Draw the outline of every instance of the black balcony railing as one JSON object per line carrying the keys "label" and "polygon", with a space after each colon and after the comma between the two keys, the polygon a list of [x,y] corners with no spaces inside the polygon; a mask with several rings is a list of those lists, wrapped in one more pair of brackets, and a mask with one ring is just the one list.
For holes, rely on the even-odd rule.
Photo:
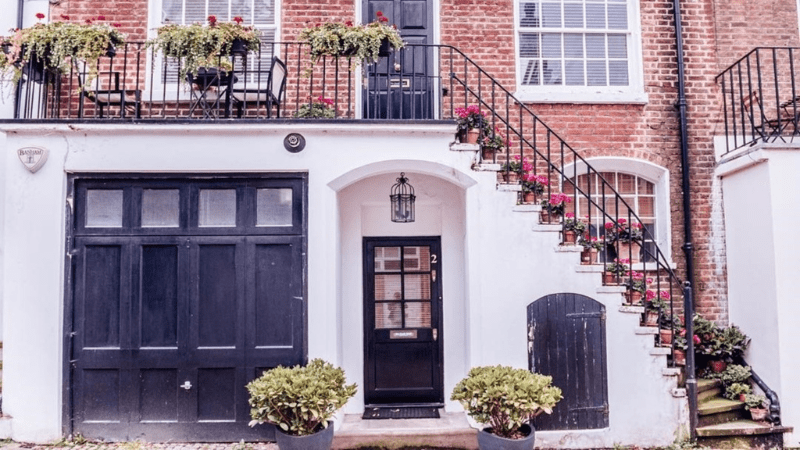
{"label": "black balcony railing", "polygon": [[724,130],[726,138],[726,153],[759,142],[791,142],[800,135],[800,81],[797,70],[800,69],[800,48],[755,48],[716,77],[717,82],[721,85],[724,119]]}
{"label": "black balcony railing", "polygon": [[[600,264],[642,257],[638,268],[628,265],[604,283],[621,283],[630,293],[637,284],[645,296],[638,305],[647,306],[660,297],[666,305],[657,309],[661,325],[674,324],[682,304],[677,299],[683,295],[683,284],[671,268],[669,258],[659,246],[655,230],[643,226],[638,247],[611,237],[631,237],[633,227],[643,223],[630,203],[591,164],[488,73],[459,50],[449,46],[410,45],[375,63],[358,67],[347,57],[324,57],[311,65],[307,45],[294,43],[267,44],[260,53],[231,61],[233,71],[205,70],[185,81],[179,78],[180,66],[149,55],[143,44],[131,43],[114,57],[102,60],[96,73],[75,63],[67,74],[27,75],[28,81],[20,83],[18,120],[38,119],[59,121],[94,120],[111,122],[130,121],[211,120],[286,119],[313,110],[320,96],[334,118],[419,120],[455,119],[457,108],[476,104],[485,115],[490,133],[504,136],[502,148],[483,164],[526,160],[530,165],[530,174],[539,176],[544,188],[537,196],[540,202],[560,193],[571,199],[563,211],[590,224],[588,235],[601,241]],[[557,222],[562,228],[562,242],[566,242],[567,223],[562,216]],[[508,176],[509,164],[502,169]]]}

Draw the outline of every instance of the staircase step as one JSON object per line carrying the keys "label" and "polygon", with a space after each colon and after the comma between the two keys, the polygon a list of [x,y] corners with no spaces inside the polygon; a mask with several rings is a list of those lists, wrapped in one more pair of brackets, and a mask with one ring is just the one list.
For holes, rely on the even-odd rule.
{"label": "staircase step", "polygon": [[644,313],[644,307],[642,306],[638,306],[622,305],[619,309],[620,312],[627,313],[640,314]]}
{"label": "staircase step", "polygon": [[[518,192],[522,190],[522,186],[518,184],[500,183],[497,187],[497,191],[514,192]],[[524,206],[536,207],[541,209],[541,205],[526,205]]]}
{"label": "staircase step", "polygon": [[737,421],[697,428],[698,444],[712,447],[716,449],[722,449],[783,448],[783,433],[792,431],[792,427],[772,426],[767,423],[761,423],[748,420]]}
{"label": "staircase step", "polygon": [[604,267],[601,265],[592,264],[590,265],[579,264],[581,265],[576,266],[576,272],[583,273],[601,273],[604,271]]}
{"label": "staircase step", "polygon": [[497,172],[501,170],[501,164],[485,163],[474,164],[473,169],[477,171],[488,171]]}
{"label": "staircase step", "polygon": [[450,148],[451,151],[480,151],[480,144],[456,143],[451,143]]}
{"label": "staircase step", "polygon": [[515,205],[512,209],[512,211],[516,212],[533,213],[539,213],[541,210],[541,206],[537,205],[525,204],[518,204],[520,205]]}
{"label": "staircase step", "polygon": [[716,397],[703,402],[698,405],[698,414],[702,416],[740,410],[744,410],[744,403],[742,402],[725,399],[725,398]]}
{"label": "staircase step", "polygon": [[721,396],[723,391],[721,387],[713,387],[715,388],[699,391],[697,395],[698,403],[703,402],[711,398]]}
{"label": "staircase step", "polygon": [[659,328],[657,327],[652,327],[640,326],[635,329],[635,334],[640,335],[655,335],[659,334]]}
{"label": "staircase step", "polygon": [[624,286],[598,286],[597,290],[595,291],[598,293],[616,293],[623,294],[628,289]]}
{"label": "staircase step", "polygon": [[650,349],[650,354],[654,356],[663,356],[672,354],[672,349],[668,347],[655,347]]}
{"label": "staircase step", "polygon": [[536,224],[532,227],[533,231],[544,232],[559,232],[562,230],[562,226],[559,224]]}
{"label": "staircase step", "polygon": [[667,376],[680,376],[682,371],[680,368],[662,368],[662,375]]}
{"label": "staircase step", "polygon": [[749,413],[743,409],[739,409],[730,411],[707,415],[698,415],[698,426],[708,426],[742,420],[749,418]]}
{"label": "staircase step", "polygon": [[556,246],[556,252],[573,253],[579,253],[583,251],[583,247],[579,245],[569,244],[565,244],[561,245]]}
{"label": "staircase step", "polygon": [[713,389],[717,387],[722,386],[720,380],[712,379],[705,379],[701,378],[697,380],[697,387],[698,393],[707,390]]}

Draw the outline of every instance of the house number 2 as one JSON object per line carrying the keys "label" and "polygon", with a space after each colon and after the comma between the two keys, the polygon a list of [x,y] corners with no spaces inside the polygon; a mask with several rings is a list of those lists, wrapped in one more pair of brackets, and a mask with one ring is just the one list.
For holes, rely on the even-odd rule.
{"label": "house number 2", "polygon": [[431,257],[431,264],[437,264],[437,256],[436,254],[432,254]]}

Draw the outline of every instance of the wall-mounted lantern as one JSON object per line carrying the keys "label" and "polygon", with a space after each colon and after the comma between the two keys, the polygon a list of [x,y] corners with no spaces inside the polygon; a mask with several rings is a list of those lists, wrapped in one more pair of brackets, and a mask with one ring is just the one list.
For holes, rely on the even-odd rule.
{"label": "wall-mounted lantern", "polygon": [[391,219],[393,222],[406,223],[415,222],[415,198],[413,186],[409,184],[405,174],[401,173],[399,178],[397,178],[397,183],[393,185],[390,196],[391,202]]}

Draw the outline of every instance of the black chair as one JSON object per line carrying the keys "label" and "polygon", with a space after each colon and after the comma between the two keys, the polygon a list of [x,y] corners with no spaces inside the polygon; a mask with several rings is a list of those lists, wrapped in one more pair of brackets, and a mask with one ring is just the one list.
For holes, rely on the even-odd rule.
{"label": "black chair", "polygon": [[[94,103],[99,109],[99,117],[103,118],[105,114],[105,109],[114,106],[119,107],[121,117],[126,117],[126,111],[134,115],[137,119],[141,118],[141,90],[127,90],[120,87],[120,72],[99,71],[91,82],[94,86],[86,86],[88,72],[86,63],[78,60],[73,60],[74,67],[78,81],[80,96],[78,117],[83,118],[84,97]],[[114,86],[109,89],[100,89],[103,83]]]}
{"label": "black chair", "polygon": [[[237,107],[237,117],[241,118],[248,107],[253,106],[257,108],[263,105],[266,109],[268,119],[272,116],[272,107],[275,106],[276,110],[276,117],[280,119],[280,114],[281,106],[284,100],[286,86],[287,70],[286,65],[277,57],[273,57],[270,65],[270,69],[267,78],[266,88],[257,87],[244,87],[240,88],[234,87],[232,91],[233,100]],[[246,75],[259,72],[249,72]]]}

